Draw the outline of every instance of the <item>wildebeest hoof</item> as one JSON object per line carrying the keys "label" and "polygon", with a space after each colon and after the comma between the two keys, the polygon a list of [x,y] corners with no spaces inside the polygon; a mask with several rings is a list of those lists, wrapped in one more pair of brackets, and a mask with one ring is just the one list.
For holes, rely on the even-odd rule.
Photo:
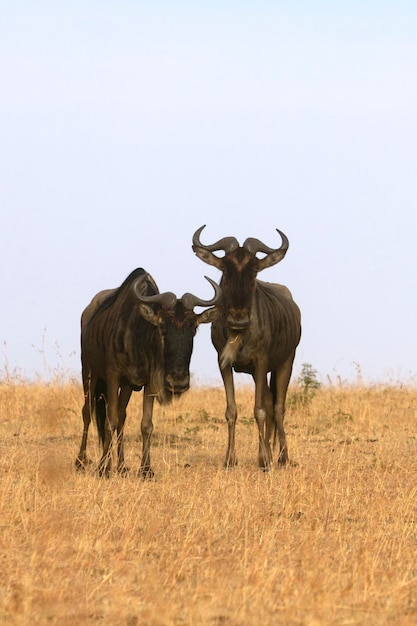
{"label": "wildebeest hoof", "polygon": [[232,462],[228,463],[227,464],[227,460],[223,465],[223,469],[229,471],[227,472],[231,472],[234,467],[237,467],[237,461]]}
{"label": "wildebeest hoof", "polygon": [[155,476],[155,474],[153,470],[149,467],[150,468],[140,468],[139,471],[139,477],[143,478],[145,480],[153,480]]}
{"label": "wildebeest hoof", "polygon": [[238,462],[236,461],[232,463],[224,463],[223,468],[226,471],[232,471],[236,466],[237,468]]}
{"label": "wildebeest hoof", "polygon": [[238,461],[236,456],[235,453],[230,453],[232,454],[227,453],[225,459],[223,467],[223,469],[230,470],[234,468],[234,467],[238,465]]}
{"label": "wildebeest hoof", "polygon": [[278,468],[282,469],[292,467],[297,467],[299,466],[298,462],[292,460],[286,459],[284,460],[278,459]]}
{"label": "wildebeest hoof", "polygon": [[111,469],[109,465],[99,464],[97,468],[97,473],[100,478],[105,478],[109,479],[110,477],[110,473]]}
{"label": "wildebeest hoof", "polygon": [[85,472],[88,466],[91,465],[92,461],[91,460],[86,458],[84,459],[77,457],[75,461],[75,467],[77,471],[81,472]]}
{"label": "wildebeest hoof", "polygon": [[286,451],[284,451],[280,453],[278,457],[278,465],[279,467],[283,467],[289,463],[289,459],[287,454]]}

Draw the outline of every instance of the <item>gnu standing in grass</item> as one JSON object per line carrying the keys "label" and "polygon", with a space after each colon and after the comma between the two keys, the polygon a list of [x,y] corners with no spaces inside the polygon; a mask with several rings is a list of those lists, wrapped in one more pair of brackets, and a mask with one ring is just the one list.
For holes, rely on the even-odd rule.
{"label": "gnu standing in grass", "polygon": [[[228,444],[225,462],[225,467],[229,468],[237,464],[235,445],[235,427],[237,416],[233,375],[233,371],[251,374],[255,383],[254,413],[259,433],[259,467],[269,471],[272,461],[271,436],[275,444],[277,434],[279,442],[278,465],[285,465],[288,461],[288,451],[284,426],[285,401],[296,349],[301,336],[300,310],[286,287],[278,284],[263,282],[256,279],[258,272],[280,262],[288,251],[289,243],[285,234],[278,230],[282,240],[281,246],[273,250],[257,239],[248,237],[241,247],[235,237],[226,237],[210,245],[201,244],[200,237],[204,225],[193,234],[192,249],[200,259],[221,271],[222,306],[212,325],[211,337],[218,354],[219,365],[225,388],[227,405],[226,416],[228,427]],[[214,255],[215,251],[224,251],[224,256]],[[258,253],[265,255],[259,259]]]}
{"label": "gnu standing in grass", "polygon": [[[172,292],[159,293],[156,283],[146,271],[140,268],[133,271],[119,288],[102,291],[96,295],[84,311],[81,320],[81,346],[82,376],[85,398],[85,403],[82,412],[84,427],[80,450],[76,460],[77,469],[84,469],[88,461],[86,451],[88,433],[91,417],[95,414],[103,452],[99,465],[99,473],[108,475],[111,467],[111,447],[114,434],[117,433],[118,471],[124,471],[123,431],[127,406],[133,391],[143,390],[143,412],[141,424],[142,442],[142,456],[140,474],[146,477],[153,477],[150,456],[150,445],[153,428],[152,418],[154,399],[165,405],[188,389],[190,382],[189,366],[193,347],[194,335],[199,324],[211,321],[221,290],[215,282],[208,278],[216,293],[211,300],[203,300],[189,293],[184,294],[179,300]],[[193,312],[196,306],[211,307],[199,314]]]}

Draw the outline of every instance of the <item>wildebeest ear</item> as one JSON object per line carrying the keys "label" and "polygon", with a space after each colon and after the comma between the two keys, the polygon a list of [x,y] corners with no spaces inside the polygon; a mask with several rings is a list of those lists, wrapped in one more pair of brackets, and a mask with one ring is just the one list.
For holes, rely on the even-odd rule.
{"label": "wildebeest ear", "polygon": [[243,246],[250,254],[255,255],[259,252],[264,253],[266,256],[260,259],[256,256],[258,263],[257,270],[260,271],[278,263],[284,258],[289,246],[289,242],[287,237],[283,232],[278,229],[276,229],[281,237],[282,242],[280,247],[275,249],[271,248],[258,239],[254,238],[249,238],[244,242]]}
{"label": "wildebeest ear", "polygon": [[156,326],[160,325],[159,324],[159,318],[158,314],[155,313],[151,306],[144,304],[140,303],[142,304],[139,304],[139,309],[142,316],[145,320],[151,323]]}
{"label": "wildebeest ear", "polygon": [[223,269],[223,259],[214,255],[211,251],[195,246],[191,246],[196,255],[204,262],[217,268],[221,270]]}
{"label": "wildebeest ear", "polygon": [[204,323],[209,323],[213,322],[217,318],[220,313],[220,309],[218,307],[214,307],[204,311],[197,316],[197,325]]}
{"label": "wildebeest ear", "polygon": [[263,258],[258,260],[258,272],[264,269],[272,266],[276,264],[281,261],[284,257],[287,251],[285,248],[284,250],[280,250],[274,251]]}

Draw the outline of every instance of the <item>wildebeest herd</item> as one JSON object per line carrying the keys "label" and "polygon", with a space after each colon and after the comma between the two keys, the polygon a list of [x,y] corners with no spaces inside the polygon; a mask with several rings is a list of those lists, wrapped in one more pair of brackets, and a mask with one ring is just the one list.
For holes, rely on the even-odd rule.
{"label": "wildebeest herd", "polygon": [[[202,261],[219,269],[222,275],[219,285],[206,276],[215,291],[212,300],[204,300],[186,292],[180,299],[172,292],[160,293],[152,276],[142,268],[134,270],[118,288],[102,291],[95,296],[83,312],[81,319],[81,355],[84,396],[82,441],[76,461],[76,469],[83,470],[89,462],[86,451],[90,421],[95,418],[102,447],[102,454],[98,470],[100,475],[109,476],[112,456],[117,456],[117,471],[125,472],[123,434],[127,406],[133,391],[143,390],[142,437],[142,458],[139,473],[146,478],[153,478],[150,455],[154,398],[165,405],[189,389],[190,381],[189,369],[194,337],[199,324],[212,322],[211,338],[218,355],[218,362],[226,393],[226,419],[228,427],[228,443],[224,467],[230,468],[236,465],[235,428],[237,417],[233,371],[251,374],[255,384],[254,414],[259,434],[258,462],[261,469],[268,471],[272,464],[271,442],[279,442],[278,465],[284,465],[289,461],[284,425],[285,401],[296,349],[301,335],[300,311],[286,286],[257,280],[257,273],[281,261],[288,250],[289,243],[286,235],[277,229],[282,241],[279,248],[270,248],[256,238],[247,238],[241,247],[235,237],[225,237],[210,245],[201,244],[202,225],[192,236],[192,249]],[[205,308],[202,313],[195,313],[196,306]]]}

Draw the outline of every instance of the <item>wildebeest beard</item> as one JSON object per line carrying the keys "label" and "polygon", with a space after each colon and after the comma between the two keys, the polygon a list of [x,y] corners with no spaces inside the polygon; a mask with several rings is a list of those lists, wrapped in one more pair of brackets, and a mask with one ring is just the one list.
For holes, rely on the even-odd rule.
{"label": "wildebeest beard", "polygon": [[238,333],[234,334],[230,333],[230,336],[227,341],[224,347],[220,357],[220,365],[223,370],[227,366],[232,365],[236,361],[239,350],[243,340],[242,335],[243,333]]}

